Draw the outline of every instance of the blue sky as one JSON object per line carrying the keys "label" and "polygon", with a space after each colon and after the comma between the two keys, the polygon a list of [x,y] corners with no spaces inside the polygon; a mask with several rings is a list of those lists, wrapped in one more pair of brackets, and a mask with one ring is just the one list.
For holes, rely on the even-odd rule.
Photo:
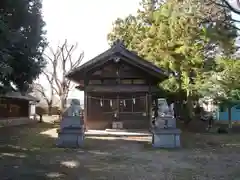
{"label": "blue sky", "polygon": [[[135,14],[137,9],[139,5],[140,0],[43,0],[43,13],[44,19],[46,23],[47,37],[49,42],[51,46],[55,47],[59,42],[63,42],[66,38],[71,43],[78,43],[78,51],[83,50],[85,55],[83,63],[96,56],[104,51],[109,47],[107,43],[107,35],[111,30],[112,25],[113,21],[119,17],[124,17],[130,14]],[[83,93],[81,93],[77,90],[70,93],[70,97],[74,97],[78,98],[83,99]],[[45,80],[40,78],[40,79],[43,84]]]}

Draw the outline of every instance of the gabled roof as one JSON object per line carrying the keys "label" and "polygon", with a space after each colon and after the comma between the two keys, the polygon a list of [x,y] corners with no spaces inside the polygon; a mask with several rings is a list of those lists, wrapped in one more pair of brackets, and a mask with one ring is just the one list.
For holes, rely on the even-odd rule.
{"label": "gabled roof", "polygon": [[34,96],[28,94],[24,95],[23,95],[19,92],[8,92],[4,94],[0,94],[0,97],[10,98],[19,99],[30,101],[36,102],[40,102],[39,101],[36,97],[32,97]]}
{"label": "gabled roof", "polygon": [[[94,66],[103,64],[110,60],[113,60],[114,55],[118,56],[120,55],[121,60],[125,61],[130,64],[139,68],[147,72],[145,73],[151,74],[156,77],[161,79],[165,79],[168,77],[168,73],[164,70],[156,66],[150,62],[138,56],[137,54],[126,49],[122,42],[118,40],[117,39],[111,48],[99,55],[80,66],[70,71],[66,76],[68,78],[72,80],[78,80],[73,77],[77,74],[83,74],[89,70]],[[84,78],[83,76],[82,79]]]}

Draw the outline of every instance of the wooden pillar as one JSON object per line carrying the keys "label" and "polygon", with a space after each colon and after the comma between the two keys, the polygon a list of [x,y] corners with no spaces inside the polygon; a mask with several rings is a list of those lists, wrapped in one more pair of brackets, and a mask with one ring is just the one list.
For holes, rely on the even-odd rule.
{"label": "wooden pillar", "polygon": [[86,128],[88,116],[89,112],[88,97],[87,87],[89,83],[89,78],[88,80],[87,75],[85,72],[84,77],[84,120],[85,128]]}
{"label": "wooden pillar", "polygon": [[148,115],[150,124],[150,128],[152,124],[152,95],[148,94]]}
{"label": "wooden pillar", "polygon": [[119,94],[117,94],[117,101],[116,99],[117,107],[117,116],[116,120],[119,121],[120,119],[120,105]]}
{"label": "wooden pillar", "polygon": [[146,92],[145,99],[145,103],[146,115],[149,115],[149,97],[148,99],[149,94],[147,93]]}
{"label": "wooden pillar", "polygon": [[88,111],[88,95],[87,91],[84,91],[84,123],[88,122],[87,121]]}
{"label": "wooden pillar", "polygon": [[151,84],[148,80],[149,90],[147,94],[148,94],[148,116],[149,120],[150,128],[152,127],[152,93]]}
{"label": "wooden pillar", "polygon": [[30,100],[28,103],[28,114],[27,115],[29,119],[32,114],[31,111],[32,111],[31,109],[32,105],[32,102]]}

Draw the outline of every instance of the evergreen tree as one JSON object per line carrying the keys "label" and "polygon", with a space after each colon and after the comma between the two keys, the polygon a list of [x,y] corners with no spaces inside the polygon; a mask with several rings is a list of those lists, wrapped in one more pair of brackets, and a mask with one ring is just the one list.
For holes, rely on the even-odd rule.
{"label": "evergreen tree", "polygon": [[110,43],[116,39],[121,39],[125,42],[127,47],[139,53],[140,56],[174,73],[167,82],[160,84],[170,91],[186,92],[188,105],[189,119],[193,119],[192,108],[193,99],[199,95],[198,91],[203,83],[208,77],[209,71],[213,70],[216,58],[220,53],[226,55],[232,54],[235,50],[233,45],[236,37],[236,30],[232,21],[226,21],[226,17],[230,17],[230,11],[214,4],[202,4],[195,0],[179,1],[181,0],[169,0],[164,3],[160,3],[155,1],[143,1],[143,6],[136,16],[130,16],[125,19],[118,19],[115,23],[112,32],[107,35]]}
{"label": "evergreen tree", "polygon": [[42,4],[41,0],[2,0],[0,3],[0,49],[1,47],[0,56],[0,82],[6,87],[16,86],[18,90],[22,91],[26,91],[29,85],[33,80],[37,78],[45,64],[42,54],[46,45],[46,40],[44,36],[44,23],[41,12]]}

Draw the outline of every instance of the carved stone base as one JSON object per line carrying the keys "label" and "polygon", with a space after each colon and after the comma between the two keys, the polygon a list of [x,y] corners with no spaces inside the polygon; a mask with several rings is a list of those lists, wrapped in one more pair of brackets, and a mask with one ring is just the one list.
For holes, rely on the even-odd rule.
{"label": "carved stone base", "polygon": [[123,129],[123,122],[119,121],[115,121],[117,122],[113,122],[112,125],[112,129]]}
{"label": "carved stone base", "polygon": [[173,129],[163,129],[153,130],[152,133],[152,146],[158,148],[177,148],[181,146],[180,141],[180,135],[181,131],[179,129],[175,129],[175,128]]}
{"label": "carved stone base", "polygon": [[57,142],[57,147],[72,148],[75,148],[82,147],[84,143],[84,133],[78,132],[59,132]]}

